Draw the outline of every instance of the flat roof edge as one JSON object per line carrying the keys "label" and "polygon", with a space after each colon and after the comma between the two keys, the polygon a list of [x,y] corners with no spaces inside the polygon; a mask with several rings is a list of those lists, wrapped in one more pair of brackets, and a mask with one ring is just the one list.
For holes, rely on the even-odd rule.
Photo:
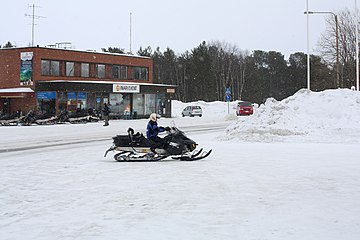
{"label": "flat roof edge", "polygon": [[38,49],[44,49],[62,51],[71,51],[87,53],[100,54],[116,56],[131,57],[137,58],[152,59],[151,57],[135,55],[128,54],[124,53],[125,54],[119,53],[115,53],[105,52],[93,50],[87,50],[71,49],[55,48],[51,47],[47,47],[39,46],[40,47],[35,46],[33,46],[28,47],[18,47],[4,48],[0,48],[0,51],[5,50],[24,49],[29,49],[33,48]]}
{"label": "flat roof edge", "polygon": [[160,84],[152,83],[147,83],[129,82],[113,82],[95,81],[79,81],[73,80],[75,81],[69,80],[52,80],[46,81],[48,80],[41,80],[43,81],[38,81],[36,82],[41,84],[42,82],[49,83],[77,83],[96,84],[117,84],[134,85],[153,86],[173,87],[177,87],[177,85]]}

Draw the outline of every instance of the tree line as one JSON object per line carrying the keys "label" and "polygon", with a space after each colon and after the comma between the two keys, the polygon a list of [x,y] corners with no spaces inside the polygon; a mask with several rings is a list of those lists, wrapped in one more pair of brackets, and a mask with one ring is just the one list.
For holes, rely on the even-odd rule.
{"label": "tree line", "polygon": [[[137,55],[152,57],[154,62],[154,82],[162,84],[169,84],[178,86],[175,96],[175,99],[186,102],[199,100],[208,101],[225,101],[225,88],[231,88],[231,100],[247,100],[252,102],[261,103],[267,98],[272,97],[279,100],[283,99],[293,94],[300,89],[307,87],[307,54],[298,52],[290,55],[289,61],[280,52],[272,51],[267,52],[259,50],[253,51],[251,54],[246,51],[241,51],[235,46],[227,43],[215,42],[208,43],[203,42],[195,48],[177,56],[172,49],[168,48],[162,53],[158,47],[153,53],[150,47],[144,49],[140,48]],[[311,55],[311,90],[318,91],[335,87],[333,79],[336,74],[333,68],[329,67],[319,56]]]}
{"label": "tree line", "polygon": [[[251,53],[240,50],[237,46],[224,42],[203,42],[191,50],[177,55],[172,49],[168,48],[163,52],[158,48],[154,51],[149,47],[139,49],[137,55],[153,57],[154,63],[154,79],[155,83],[169,84],[179,86],[174,98],[185,102],[200,100],[209,101],[225,101],[225,88],[231,88],[232,100],[247,100],[258,103],[262,103],[266,99],[270,97],[280,100],[292,95],[300,89],[307,87],[307,54],[300,52],[291,54],[287,61],[280,52],[255,50]],[[349,10],[343,10],[336,13],[338,24],[331,15],[326,20],[326,29],[317,45],[317,51],[319,55],[310,55],[311,84],[310,89],[315,92],[333,88],[349,88],[356,85],[356,50],[355,37],[356,21]]]}

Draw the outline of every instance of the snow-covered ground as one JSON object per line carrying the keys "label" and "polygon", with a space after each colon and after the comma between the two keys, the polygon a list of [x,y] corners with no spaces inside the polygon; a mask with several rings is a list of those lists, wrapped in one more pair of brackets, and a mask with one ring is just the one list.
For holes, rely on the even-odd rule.
{"label": "snow-covered ground", "polygon": [[[166,126],[173,121],[204,148],[213,149],[213,153],[206,159],[194,162],[169,161],[142,163],[120,163],[113,160],[111,152],[105,159],[102,155],[111,144],[113,135],[126,133],[128,127],[144,132],[147,120],[126,120],[110,121],[110,127],[103,127],[101,123],[74,125],[0,127],[0,239],[128,239],[132,240],[155,239],[226,239],[276,239],[317,240],[328,239],[356,240],[360,238],[360,157],[360,93],[351,90],[337,89],[317,93],[303,90],[280,102],[270,99],[258,108],[252,116],[235,117],[236,102],[230,103],[216,102],[212,103],[200,102],[193,103],[203,107],[203,118],[181,118],[180,113],[185,103],[173,101],[173,119],[161,118],[158,124]],[[206,132],[191,131],[195,128],[214,128]],[[32,150],[16,151],[18,147]]]}

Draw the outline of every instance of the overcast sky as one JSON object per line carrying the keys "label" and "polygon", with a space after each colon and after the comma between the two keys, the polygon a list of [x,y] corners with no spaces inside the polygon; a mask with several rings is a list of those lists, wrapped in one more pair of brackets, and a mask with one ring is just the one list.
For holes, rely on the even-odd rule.
{"label": "overcast sky", "polygon": [[[36,19],[35,34],[34,40],[36,45],[44,46],[62,42],[71,42],[72,47],[81,50],[99,50],[109,47],[119,47],[130,51],[130,11],[132,15],[132,39],[131,44],[133,53],[141,47],[149,46],[153,49],[159,46],[161,51],[169,47],[177,53],[182,53],[197,46],[203,41],[223,41],[237,46],[242,50],[261,50],[268,51],[272,50],[280,52],[288,58],[289,54],[297,52],[307,52],[306,35],[306,17],[303,13],[306,9],[306,0],[224,0],[220,1],[204,0],[181,0],[177,1],[165,0],[131,0],[127,1],[111,0],[89,0],[85,1],[65,0],[59,1],[37,0],[32,2],[24,0],[2,1],[0,11],[0,46],[9,41],[18,46],[30,46],[32,39],[32,18],[24,15],[32,15],[32,9],[28,6],[36,4],[35,15],[45,17]],[[347,8],[353,11],[355,7],[355,0],[309,0],[309,11],[330,11],[337,12]],[[325,20],[328,15],[322,14],[310,15],[310,47],[312,52],[321,35],[325,30]]]}

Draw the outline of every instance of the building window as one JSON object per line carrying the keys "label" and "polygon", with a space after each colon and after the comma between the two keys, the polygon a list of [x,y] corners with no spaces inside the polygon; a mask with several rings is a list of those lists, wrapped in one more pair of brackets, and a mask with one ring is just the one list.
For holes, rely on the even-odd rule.
{"label": "building window", "polygon": [[112,68],[112,78],[115,79],[127,79],[127,66],[113,65]]}
{"label": "building window", "polygon": [[115,115],[123,116],[130,116],[130,99],[131,95],[129,94],[119,94],[115,93],[115,94],[110,93],[109,95],[111,108],[111,112]]}
{"label": "building window", "polygon": [[120,66],[114,65],[112,67],[112,78],[115,79],[119,79],[120,76],[119,69]]}
{"label": "building window", "polygon": [[145,94],[145,108],[144,115],[148,115],[152,113],[156,113],[155,112],[160,114],[162,113],[156,112],[156,94]]}
{"label": "building window", "polygon": [[133,114],[137,116],[138,115],[144,115],[145,111],[145,95],[143,94],[133,94]]}
{"label": "building window", "polygon": [[77,109],[83,110],[87,108],[87,93],[83,92],[78,92],[77,95]]}
{"label": "building window", "polygon": [[81,63],[81,77],[89,77],[89,63]]}
{"label": "building window", "polygon": [[74,64],[75,66],[74,62],[66,62],[66,76],[74,76]]}
{"label": "building window", "polygon": [[127,79],[128,78],[127,75],[127,66],[121,66],[120,69],[120,78],[123,79]]}
{"label": "building window", "polygon": [[59,111],[61,111],[65,109],[67,109],[67,93],[65,92],[58,92],[58,107]]}
{"label": "building window", "polygon": [[45,76],[59,76],[60,70],[60,65],[59,61],[47,60],[41,60],[41,74]]}
{"label": "building window", "polygon": [[95,65],[97,66],[97,78],[105,78],[105,65],[103,64],[99,64]]}
{"label": "building window", "polygon": [[76,98],[76,92],[68,92],[67,95],[67,110],[70,112],[75,112],[77,107]]}
{"label": "building window", "polygon": [[148,69],[144,67],[134,67],[133,72],[133,79],[136,80],[148,80]]}

